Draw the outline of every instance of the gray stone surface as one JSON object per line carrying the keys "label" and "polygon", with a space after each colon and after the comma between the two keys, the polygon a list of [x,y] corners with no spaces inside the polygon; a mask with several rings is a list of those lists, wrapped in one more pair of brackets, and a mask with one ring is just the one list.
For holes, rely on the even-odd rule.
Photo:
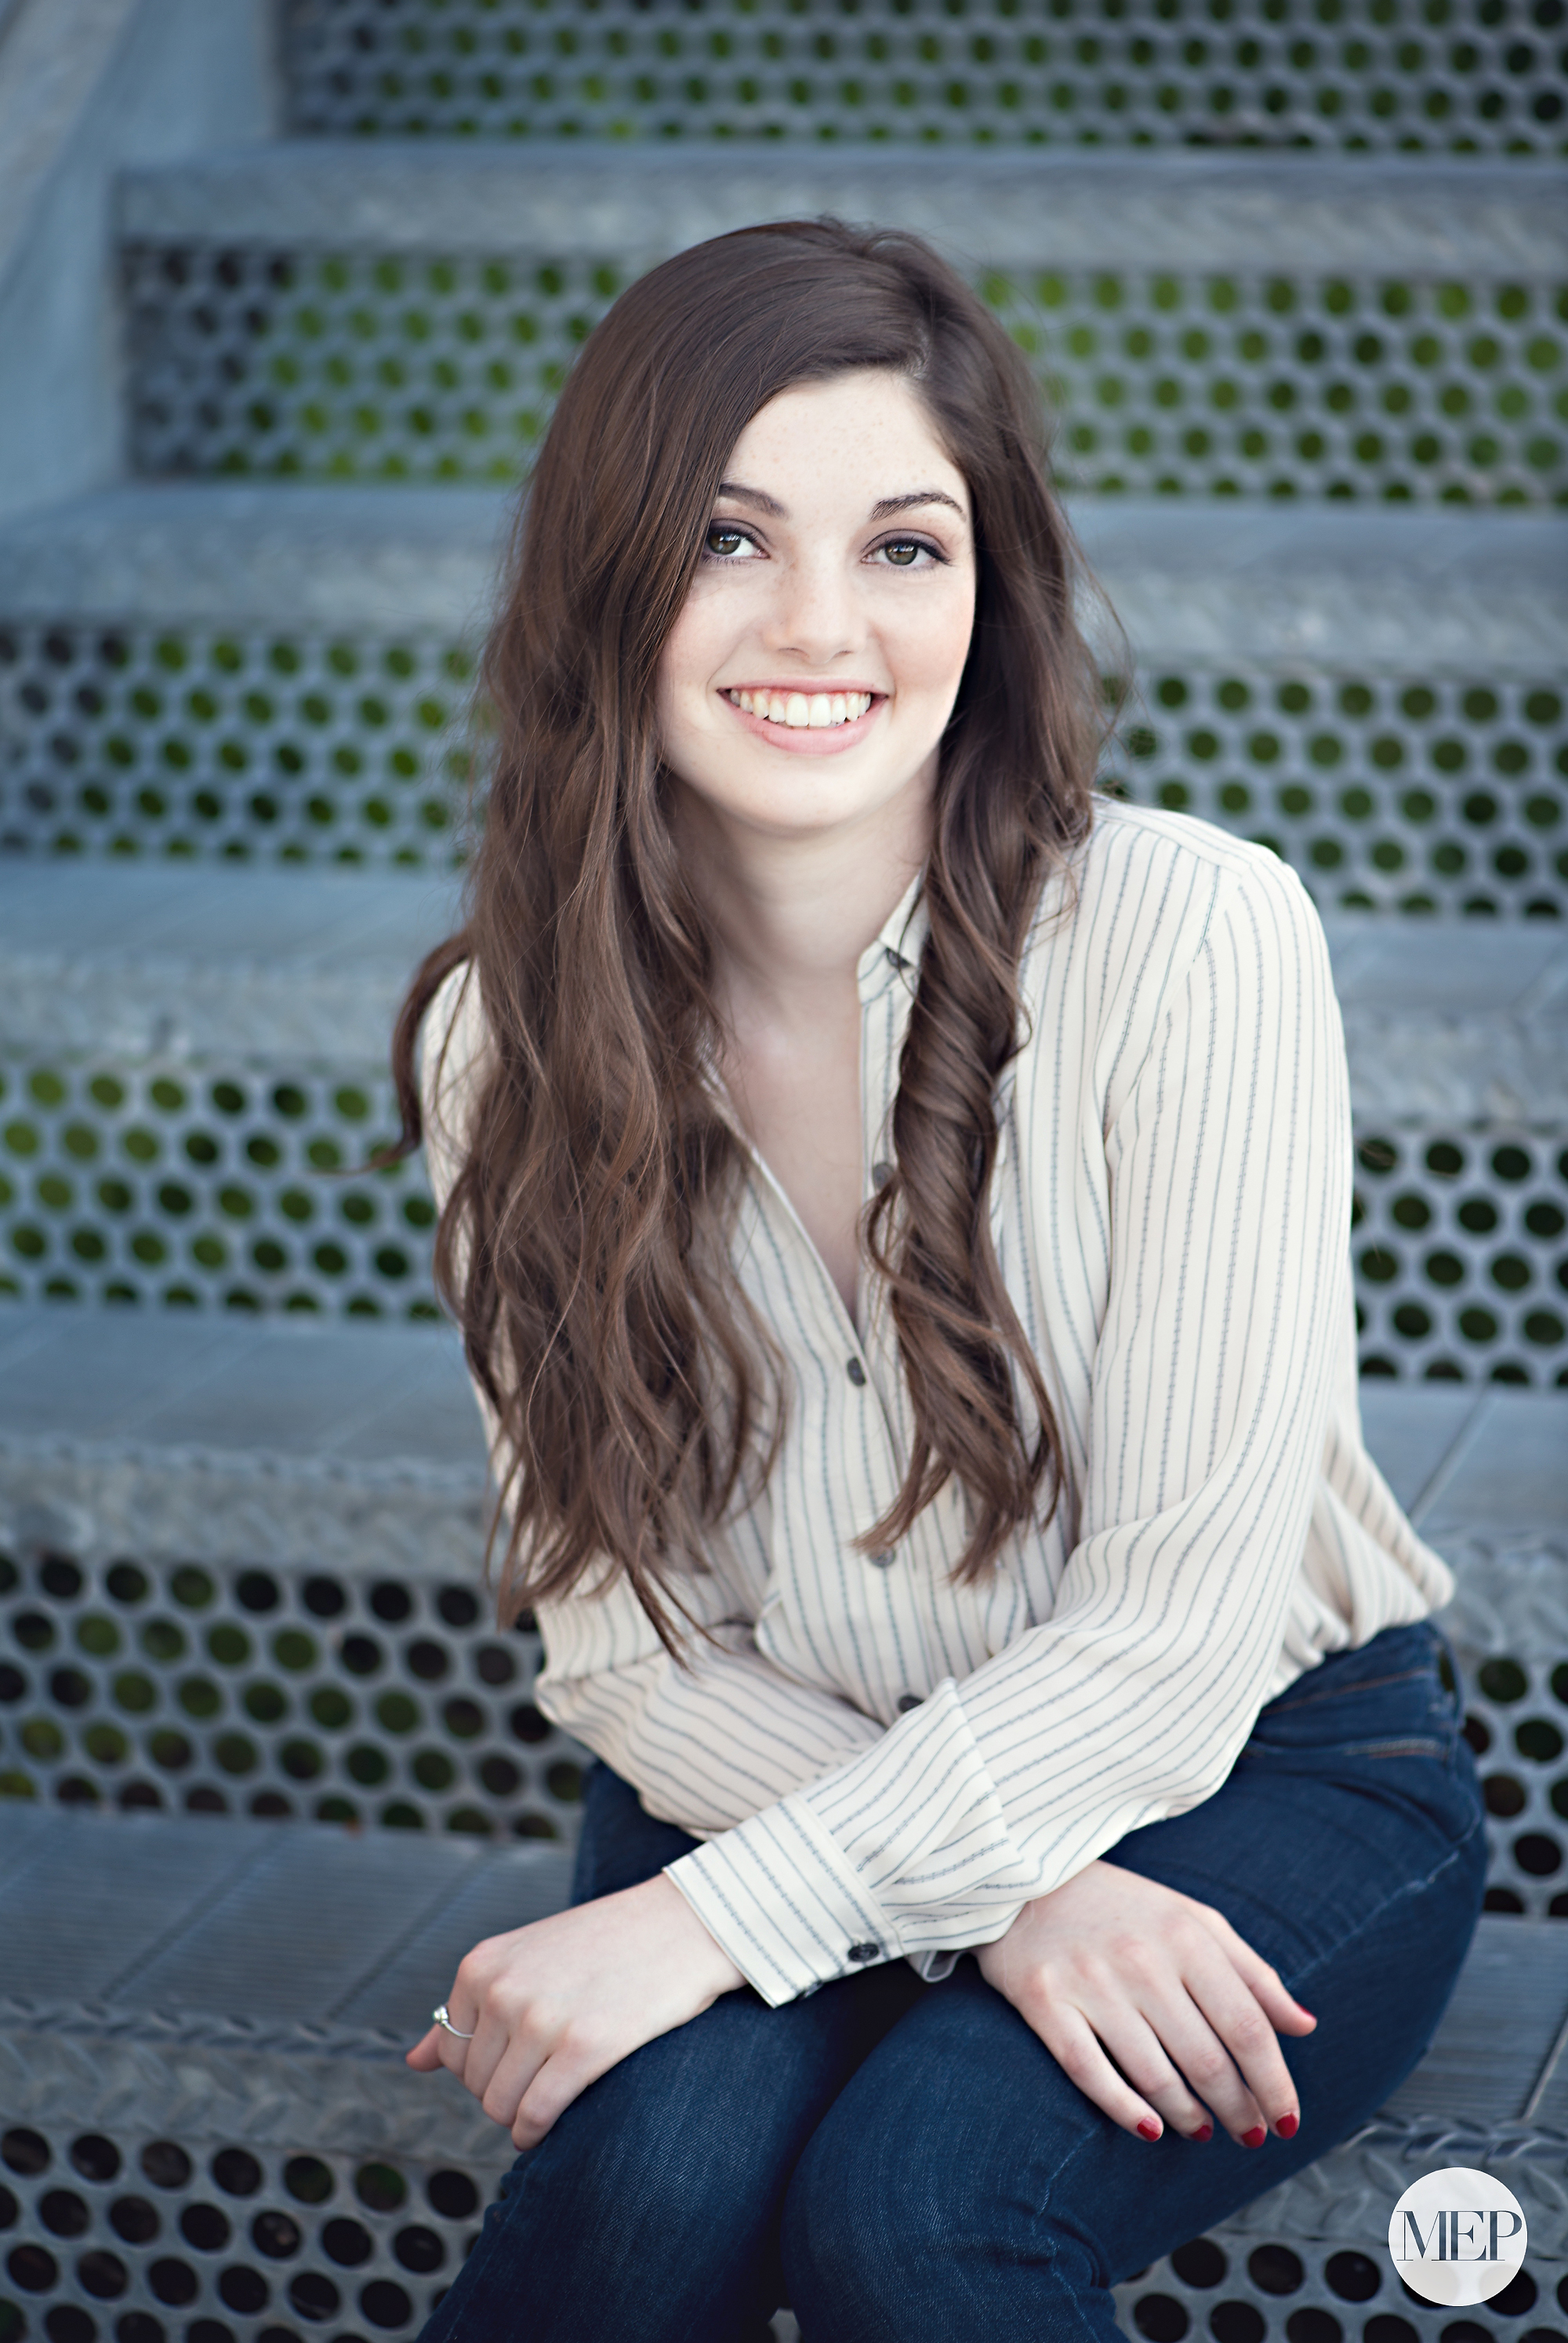
{"label": "gray stone surface", "polygon": [[214,1563],[317,1561],[325,1568],[444,1573],[477,1580],[482,1564],[487,1500],[483,1439],[455,1333],[433,1327],[307,1323],[155,1313],[16,1308],[0,1312],[0,1530],[25,1544],[52,1540],[85,1554],[121,1550],[164,1558],[197,1552]]}
{"label": "gray stone surface", "polygon": [[[0,1312],[0,1488],[10,1520],[56,1518],[71,1551],[127,1550],[156,1556],[198,1552],[213,1560],[330,1560],[370,1568],[412,1554],[432,1567],[428,1538],[477,1569],[486,1476],[481,1434],[455,1332],[418,1326],[337,1324],[15,1306]],[[1478,1554],[1509,1546],[1568,1559],[1568,1413],[1555,1393],[1370,1383],[1362,1391],[1367,1441],[1423,1532],[1446,1550],[1476,1540]]]}
{"label": "gray stone surface", "polygon": [[557,1848],[484,1848],[468,1842],[321,1829],[291,1833],[260,1822],[53,1814],[45,1831],[28,1808],[0,1807],[0,1865],[8,1919],[0,1946],[0,2107],[8,2121],[170,2133],[178,2137],[387,2152],[492,2165],[510,2159],[507,2140],[456,2085],[407,2073],[400,2054],[421,2032],[472,1942],[561,1907],[569,1885],[569,1858]]}
{"label": "gray stone surface", "polygon": [[176,1058],[382,1065],[398,1001],[419,958],[457,922],[457,882],[420,870],[392,874],[156,865],[0,862],[0,1045]]}
{"label": "gray stone surface", "polygon": [[271,482],[265,487],[169,482],[118,485],[0,525],[0,615],[62,618],[85,615],[181,624],[223,613],[226,622],[329,628],[334,632],[427,628],[458,637],[483,623],[512,498],[490,488],[423,486],[389,494],[385,487],[318,487]]}
{"label": "gray stone surface", "polygon": [[[427,875],[20,861],[0,864],[0,1047],[241,1061],[383,1063],[398,999],[419,956],[456,923],[459,891],[454,880]],[[1568,945],[1553,924],[1494,928],[1477,922],[1405,922],[1392,938],[1373,920],[1340,917],[1328,922],[1347,1034],[1355,1110],[1369,1118],[1557,1124],[1568,1119]]]}
{"label": "gray stone surface", "polygon": [[[1333,670],[1542,676],[1559,672],[1568,632],[1568,523],[1551,514],[1083,497],[1071,512],[1086,557],[1141,665],[1298,664]],[[168,485],[116,487],[0,524],[0,617],[92,617],[185,624],[222,612],[226,621],[353,631],[427,628],[458,637],[482,632],[513,499],[487,488]],[[1083,615],[1110,658],[1120,656],[1114,631],[1091,598]]]}
{"label": "gray stone surface", "polygon": [[118,358],[110,239],[110,178],[120,165],[162,162],[223,140],[263,137],[274,116],[267,0],[27,0],[7,29],[0,62],[0,513],[25,509],[109,479],[119,456]]}
{"label": "gray stone surface", "polygon": [[520,152],[459,143],[297,141],[121,177],[116,226],[135,239],[251,242],[272,246],[638,255],[662,253],[759,219],[825,212],[915,228],[951,250],[995,265],[1230,268],[1484,279],[1553,276],[1568,257],[1565,173],[1554,166],[1392,157],[1141,152],[1135,170],[1116,152],[944,152],[939,167],[900,153],[831,148],[769,154],[754,148],[594,150],[530,142]]}
{"label": "gray stone surface", "polygon": [[[1508,1534],[1540,1530],[1568,1541],[1568,1411],[1563,1395],[1551,1392],[1518,1392],[1493,1386],[1486,1390],[1461,1433],[1415,1503],[1413,1517],[1423,1534],[1441,1544],[1446,1535],[1475,1529]],[[1377,1403],[1362,1393],[1369,1431],[1375,1425]]]}

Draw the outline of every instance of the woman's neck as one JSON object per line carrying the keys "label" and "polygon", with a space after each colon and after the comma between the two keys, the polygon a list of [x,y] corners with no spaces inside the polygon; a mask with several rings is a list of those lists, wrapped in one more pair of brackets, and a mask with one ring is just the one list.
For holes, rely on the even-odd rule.
{"label": "woman's neck", "polygon": [[927,859],[930,830],[930,801],[924,792],[881,812],[877,822],[805,836],[779,837],[729,823],[699,800],[688,797],[678,821],[679,834],[715,939],[717,991],[728,1021],[745,1025],[757,1016],[794,1023],[854,987],[859,958],[879,933]]}

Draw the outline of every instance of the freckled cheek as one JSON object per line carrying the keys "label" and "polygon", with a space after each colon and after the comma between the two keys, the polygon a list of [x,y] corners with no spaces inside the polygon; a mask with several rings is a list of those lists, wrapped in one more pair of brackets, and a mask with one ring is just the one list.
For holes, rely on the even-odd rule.
{"label": "freckled cheek", "polygon": [[895,683],[910,696],[935,699],[952,695],[961,677],[972,631],[972,598],[968,597],[928,612],[916,624],[906,621],[888,641]]}

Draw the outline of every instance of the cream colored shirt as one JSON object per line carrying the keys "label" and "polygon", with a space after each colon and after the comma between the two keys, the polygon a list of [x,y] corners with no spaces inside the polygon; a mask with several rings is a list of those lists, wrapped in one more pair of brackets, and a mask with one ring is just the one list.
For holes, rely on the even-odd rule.
{"label": "cream colored shirt", "polygon": [[[1223,1784],[1261,1705],[1322,1658],[1447,1602],[1451,1574],[1415,1535],[1362,1443],[1349,1255],[1351,1136],[1343,1038],[1321,924],[1299,880],[1269,853],[1187,817],[1105,803],[1076,862],[1077,894],[1060,877],[1048,888],[1020,967],[1028,1039],[1000,1083],[990,1223],[1002,1275],[1044,1376],[1065,1450],[1065,1483],[1052,1520],[1016,1534],[981,1585],[948,1583],[964,1544],[964,1497],[950,1485],[896,1550],[869,1558],[854,1544],[899,1489],[911,1417],[896,1342],[877,1282],[862,1287],[863,1341],[782,1189],[753,1156],[733,1244],[737,1270],[785,1357],[788,1413],[783,1449],[760,1499],[709,1540],[710,1570],[682,1587],[722,1648],[693,1643],[694,1675],[672,1664],[626,1584],[538,1608],[547,1658],[535,1695],[541,1710],[634,1785],[646,1809],[705,1842],[668,1873],[761,1996],[778,2006],[869,1962],[905,1956],[933,1980],[1131,1830],[1200,1805]],[[859,964],[865,1181],[891,1155],[890,1112],[924,929],[917,886]],[[429,1031],[452,1034],[438,1097],[427,1086],[430,1171],[438,1197],[450,1186],[469,1071],[484,1041],[477,990],[457,970],[431,1009]]]}

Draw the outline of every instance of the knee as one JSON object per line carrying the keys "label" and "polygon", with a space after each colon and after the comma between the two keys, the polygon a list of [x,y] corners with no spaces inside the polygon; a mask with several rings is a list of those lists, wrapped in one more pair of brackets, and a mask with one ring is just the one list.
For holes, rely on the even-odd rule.
{"label": "knee", "polygon": [[879,2332],[889,2307],[915,2284],[918,2266],[940,2252],[950,2209],[949,2192],[915,2140],[903,2142],[904,2154],[889,2154],[891,2144],[883,2127],[857,2127],[829,2115],[809,2143],[789,2182],[780,2231],[780,2252],[789,2298],[807,2334],[853,2335]]}
{"label": "knee", "polygon": [[744,2142],[735,2139],[722,2104],[704,2103],[675,2060],[638,2054],[610,2071],[567,2109],[528,2161],[528,2190],[539,2213],[548,2206],[563,2213],[581,2237],[637,2237],[678,2253],[682,2238],[708,2238],[737,2219],[751,2180]]}
{"label": "knee", "polygon": [[[916,2316],[935,2332],[946,2332],[955,2301],[996,2311],[997,2329],[1037,2334],[1099,2332],[1108,2323],[1084,2315],[1104,2295],[1105,2277],[1089,2231],[1075,2218],[1068,2180],[1092,2118],[1056,2069],[1003,2072],[981,2057],[904,2056],[876,2054],[817,2127],[796,2166],[785,2202],[779,2245],[789,2296],[806,2332],[849,2338],[909,2332]],[[911,2051],[961,2047],[950,2041],[910,2046]]]}

